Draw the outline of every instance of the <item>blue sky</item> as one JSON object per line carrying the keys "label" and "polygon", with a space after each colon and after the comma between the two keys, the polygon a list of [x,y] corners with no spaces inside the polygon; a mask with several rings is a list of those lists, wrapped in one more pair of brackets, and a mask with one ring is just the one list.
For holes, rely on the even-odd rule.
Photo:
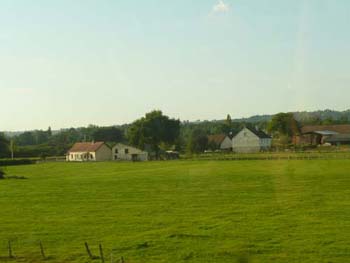
{"label": "blue sky", "polygon": [[166,1],[162,0],[132,1],[110,0],[0,0],[0,94],[0,130],[19,130],[73,127],[91,124],[105,125],[120,124],[134,120],[152,109],[160,109],[168,115],[186,120],[223,119],[229,112],[233,118],[284,111],[324,109],[328,108],[342,110],[349,108],[350,32],[348,28],[350,7],[350,0],[226,0]]}

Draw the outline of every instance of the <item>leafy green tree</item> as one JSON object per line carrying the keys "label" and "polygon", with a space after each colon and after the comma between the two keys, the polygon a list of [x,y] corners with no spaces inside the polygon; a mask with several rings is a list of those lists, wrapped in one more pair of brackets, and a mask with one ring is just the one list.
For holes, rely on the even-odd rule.
{"label": "leafy green tree", "polygon": [[287,136],[290,138],[294,135],[300,134],[299,133],[299,125],[297,121],[295,119],[293,114],[291,113],[279,113],[274,116],[268,126],[268,131],[278,137],[281,136]]}
{"label": "leafy green tree", "polygon": [[171,119],[167,116],[163,115],[162,111],[153,111],[148,113],[142,118],[137,120],[131,124],[128,130],[127,135],[129,142],[133,145],[142,149],[149,145],[156,154],[157,158],[159,157],[160,144],[166,144],[168,145],[175,144],[179,136],[180,132],[180,121],[175,119]]}
{"label": "leafy green tree", "polygon": [[115,127],[100,127],[96,129],[95,130],[92,134],[93,139],[96,141],[115,142],[119,142],[123,141],[124,137],[123,132],[119,129]]}
{"label": "leafy green tree", "polygon": [[0,158],[6,158],[10,157],[9,141],[8,140],[3,133],[0,133]]}
{"label": "leafy green tree", "polygon": [[322,124],[325,125],[330,125],[335,124],[335,122],[333,118],[331,117],[327,117],[326,119],[322,121]]}
{"label": "leafy green tree", "polygon": [[0,168],[0,179],[4,179],[5,177],[5,172],[1,166]]}
{"label": "leafy green tree", "polygon": [[48,137],[51,137],[52,135],[52,131],[50,126],[49,125],[47,132]]}
{"label": "leafy green tree", "polygon": [[208,149],[208,136],[204,131],[199,129],[194,129],[196,130],[193,130],[189,140],[187,150],[188,148],[188,152],[193,153],[201,153]]}

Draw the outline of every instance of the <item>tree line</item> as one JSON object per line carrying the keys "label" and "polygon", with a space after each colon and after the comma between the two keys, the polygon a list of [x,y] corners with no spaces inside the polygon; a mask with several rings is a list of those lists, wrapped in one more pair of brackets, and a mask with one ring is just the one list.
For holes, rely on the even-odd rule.
{"label": "tree line", "polygon": [[0,158],[9,158],[12,150],[15,157],[40,157],[44,158],[48,156],[63,156],[75,142],[80,142],[103,141],[111,145],[118,143],[126,143],[150,152],[159,157],[164,151],[171,150],[182,152],[197,153],[210,149],[214,150],[217,146],[208,141],[208,135],[217,134],[221,134],[232,135],[237,133],[244,127],[258,128],[266,131],[273,136],[276,141],[282,145],[289,145],[292,141],[292,137],[299,134],[301,126],[307,124],[334,124],[349,123],[344,119],[343,121],[327,119],[322,120],[315,118],[312,122],[309,118],[306,122],[297,121],[294,113],[280,113],[273,116],[271,120],[264,119],[259,122],[250,123],[243,121],[233,121],[229,114],[225,120],[217,121],[200,121],[196,122],[182,121],[165,116],[161,111],[155,110],[136,120],[133,123],[120,126],[101,127],[94,125],[90,125],[86,127],[65,129],[58,132],[52,132],[50,127],[46,130],[41,130],[27,131],[15,136],[9,138],[0,132]]}

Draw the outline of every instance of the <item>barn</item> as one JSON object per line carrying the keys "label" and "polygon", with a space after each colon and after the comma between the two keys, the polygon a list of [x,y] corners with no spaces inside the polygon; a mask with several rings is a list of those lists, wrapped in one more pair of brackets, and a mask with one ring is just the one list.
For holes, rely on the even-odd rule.
{"label": "barn", "polygon": [[112,160],[117,161],[117,160],[122,161],[147,161],[148,159],[148,153],[134,147],[119,143],[112,147]]}
{"label": "barn", "polygon": [[294,136],[293,139],[294,144],[299,145],[321,145],[325,143],[338,144],[349,144],[348,138],[350,137],[350,125],[310,125],[302,127],[300,135]]}

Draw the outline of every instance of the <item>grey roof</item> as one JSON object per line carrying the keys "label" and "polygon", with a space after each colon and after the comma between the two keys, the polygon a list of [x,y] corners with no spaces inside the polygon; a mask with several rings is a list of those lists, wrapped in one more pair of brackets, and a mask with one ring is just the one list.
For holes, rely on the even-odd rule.
{"label": "grey roof", "polygon": [[257,130],[252,128],[245,127],[248,129],[257,136],[261,139],[271,139],[271,136],[267,135],[266,133],[261,130]]}
{"label": "grey roof", "polygon": [[335,135],[339,134],[338,132],[327,130],[323,130],[319,131],[314,131],[306,133],[304,134],[318,134],[324,136]]}
{"label": "grey roof", "polygon": [[337,135],[333,135],[325,140],[325,142],[333,143],[340,142],[350,142],[350,134],[335,134]]}

